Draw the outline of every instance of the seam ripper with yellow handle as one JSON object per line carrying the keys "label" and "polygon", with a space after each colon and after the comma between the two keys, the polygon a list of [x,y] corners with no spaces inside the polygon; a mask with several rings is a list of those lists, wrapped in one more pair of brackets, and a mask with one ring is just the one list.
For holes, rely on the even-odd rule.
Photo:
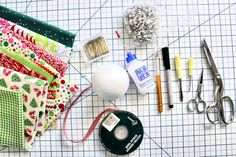
{"label": "seam ripper with yellow handle", "polygon": [[191,91],[192,81],[193,69],[194,63],[194,59],[193,58],[189,58],[188,63],[188,74],[190,79],[189,82],[189,91]]}
{"label": "seam ripper with yellow handle", "polygon": [[180,56],[176,56],[175,58],[176,70],[177,76],[179,80],[180,86],[180,100],[183,101],[183,97],[182,82],[182,67],[181,60]]}
{"label": "seam ripper with yellow handle", "polygon": [[155,75],[156,79],[156,86],[157,90],[158,104],[158,110],[160,113],[163,112],[162,94],[161,82],[160,67],[160,58],[159,54],[157,54],[156,59],[156,77]]}

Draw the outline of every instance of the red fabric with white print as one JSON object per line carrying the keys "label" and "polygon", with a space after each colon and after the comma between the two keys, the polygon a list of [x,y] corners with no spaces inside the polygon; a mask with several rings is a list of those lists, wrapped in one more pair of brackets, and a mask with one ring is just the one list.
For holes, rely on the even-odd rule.
{"label": "red fabric with white print", "polygon": [[43,79],[41,80],[46,80],[46,78],[45,77],[30,69],[26,67],[20,63],[16,61],[8,56],[1,52],[0,53],[0,66],[11,69],[13,70],[21,73],[24,74],[38,78]]}

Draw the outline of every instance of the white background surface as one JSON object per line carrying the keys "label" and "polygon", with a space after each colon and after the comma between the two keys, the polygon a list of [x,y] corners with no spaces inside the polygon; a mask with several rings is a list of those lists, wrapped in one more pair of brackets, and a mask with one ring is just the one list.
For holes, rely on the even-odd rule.
{"label": "white background surface", "polygon": [[[138,95],[135,85],[131,82],[130,88],[125,96],[116,101],[110,102],[104,101],[99,98],[91,91],[86,94],[73,110],[67,128],[73,131],[74,139],[81,139],[86,132],[93,119],[101,111],[107,107],[115,105],[120,109],[132,112],[139,117],[143,124],[145,133],[143,141],[139,148],[128,156],[174,156],[178,157],[185,156],[236,156],[236,126],[235,122],[227,126],[221,125],[213,126],[209,124],[205,114],[189,113],[186,108],[186,104],[187,100],[195,95],[195,93],[201,69],[204,68],[204,84],[202,96],[208,106],[213,100],[213,82],[210,70],[204,55],[200,50],[200,41],[205,38],[212,52],[224,82],[225,88],[225,93],[231,97],[235,104],[235,79],[236,73],[235,69],[236,59],[236,6],[234,0],[219,1],[215,0],[156,0],[155,4],[159,12],[161,23],[161,29],[160,36],[154,46],[150,44],[136,47],[132,43],[124,28],[123,21],[123,14],[128,6],[134,1],[122,0],[82,0],[78,1],[74,0],[40,0],[36,1],[18,0],[1,0],[0,4],[68,30],[77,34],[77,41],[83,40],[99,33],[103,33],[107,39],[111,50],[111,55],[90,65],[86,64],[82,56],[77,51],[73,56],[67,74],[71,80],[75,81],[80,84],[82,89],[90,84],[92,75],[95,71],[98,65],[108,62],[114,62],[125,67],[125,59],[124,46],[136,53],[138,59],[144,59],[147,64],[150,71],[155,74],[155,59],[152,54],[154,53],[153,47],[160,47],[169,46],[173,79],[174,107],[171,111],[168,109],[164,70],[163,65],[161,68],[164,109],[164,113],[158,114],[156,92],[143,96]],[[93,133],[88,140],[81,144],[69,144],[63,140],[61,132],[61,126],[59,122],[56,130],[48,131],[40,138],[35,141],[32,152],[25,152],[13,149],[0,147],[0,157],[21,157],[25,156],[34,157],[49,157],[53,156],[58,157],[62,157],[80,156],[91,157],[116,156],[111,154],[102,147],[99,141],[98,130]],[[179,84],[175,74],[174,58],[177,54],[182,56],[184,101],[182,104],[179,99]],[[190,57],[194,57],[195,61],[194,75],[192,89],[189,94],[188,91],[189,79],[187,75],[187,62]],[[121,32],[122,40],[118,41],[115,32],[117,30]]]}

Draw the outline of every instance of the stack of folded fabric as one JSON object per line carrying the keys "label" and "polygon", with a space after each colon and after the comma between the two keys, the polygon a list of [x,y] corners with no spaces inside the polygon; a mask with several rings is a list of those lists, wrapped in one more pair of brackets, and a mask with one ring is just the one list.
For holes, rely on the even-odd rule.
{"label": "stack of folded fabric", "polygon": [[63,111],[65,106],[77,91],[79,87],[75,84],[70,82],[64,75],[68,65],[63,61],[40,47],[35,43],[35,39],[17,26],[3,19],[0,19],[0,145],[25,149],[30,150],[34,141],[37,136],[42,136],[46,130],[56,122]]}

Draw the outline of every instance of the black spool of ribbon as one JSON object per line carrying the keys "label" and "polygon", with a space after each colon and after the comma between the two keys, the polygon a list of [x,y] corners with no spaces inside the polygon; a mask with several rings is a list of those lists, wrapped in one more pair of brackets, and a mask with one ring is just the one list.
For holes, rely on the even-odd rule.
{"label": "black spool of ribbon", "polygon": [[128,154],[132,152],[138,148],[142,141],[143,137],[143,133],[144,133],[142,124],[140,120],[135,115],[131,113],[126,111],[122,111],[118,110],[111,113],[106,116],[103,120],[99,128],[99,135],[100,141],[104,148],[112,153],[119,155],[123,155]]}

